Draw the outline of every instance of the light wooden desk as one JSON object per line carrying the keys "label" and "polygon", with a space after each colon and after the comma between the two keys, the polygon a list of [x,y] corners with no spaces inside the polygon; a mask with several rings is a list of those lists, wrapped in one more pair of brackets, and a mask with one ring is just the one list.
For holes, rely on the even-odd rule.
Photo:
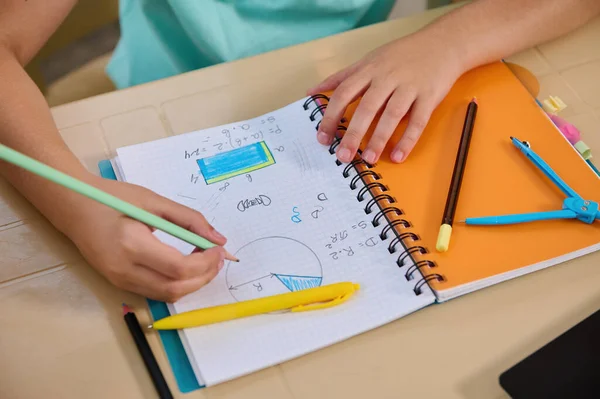
{"label": "light wooden desk", "polygon": [[[349,398],[495,398],[504,396],[497,382],[499,373],[600,307],[600,252],[586,257],[477,292],[440,306],[432,306],[389,325],[334,346],[232,382],[186,395],[191,398]],[[5,182],[0,181],[0,398],[151,398],[157,396],[121,317],[120,302],[126,301],[143,310],[145,300],[114,288],[88,266],[74,248]],[[96,171],[97,162],[114,154],[115,147],[255,116],[284,105],[304,95],[306,88],[386,41],[413,31],[448,9],[440,9],[403,20],[397,20],[275,52],[55,108],[52,113],[66,141],[90,169]],[[558,94],[569,106],[562,114],[583,130],[585,141],[600,154],[600,19],[573,34],[511,58],[539,76],[542,98]],[[179,394],[156,335],[149,337],[174,393]],[[149,314],[141,312],[142,322]]]}

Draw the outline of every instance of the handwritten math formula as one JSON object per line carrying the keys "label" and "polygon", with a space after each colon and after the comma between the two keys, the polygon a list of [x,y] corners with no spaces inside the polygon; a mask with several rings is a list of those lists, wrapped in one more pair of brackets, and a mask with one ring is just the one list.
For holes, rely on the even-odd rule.
{"label": "handwritten math formula", "polygon": [[358,231],[365,230],[368,226],[367,222],[363,221],[359,221],[359,222],[352,224],[349,229],[340,230],[330,233],[326,244],[325,245],[329,252],[329,256],[334,260],[338,260],[344,257],[354,256],[356,251],[362,248],[369,248],[378,245],[381,241],[378,235],[374,235],[365,239],[364,236],[360,239],[352,238],[353,234],[353,231]]}
{"label": "handwritten math formula", "polygon": [[[184,149],[183,155],[184,159],[196,159],[222,152],[238,148],[248,144],[256,143],[267,138],[271,139],[275,136],[281,135],[283,131],[277,123],[276,119],[272,115],[251,123],[245,123],[240,125],[230,126],[221,129],[220,133],[207,135],[203,137],[196,147]],[[277,152],[281,152],[285,151],[284,146],[273,142],[273,150]]]}

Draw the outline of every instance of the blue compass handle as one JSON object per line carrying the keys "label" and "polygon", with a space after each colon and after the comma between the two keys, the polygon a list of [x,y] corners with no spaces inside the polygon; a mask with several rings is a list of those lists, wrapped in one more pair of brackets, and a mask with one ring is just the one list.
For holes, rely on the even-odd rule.
{"label": "blue compass handle", "polygon": [[523,142],[514,137],[510,137],[513,144],[523,152],[527,158],[533,162],[554,184],[558,186],[565,195],[569,197],[581,199],[581,196],[568,186],[552,169],[545,161],[534,152],[526,142]]}
{"label": "blue compass handle", "polygon": [[527,222],[548,220],[557,219],[573,219],[577,217],[577,213],[570,210],[559,210],[557,211],[517,214],[497,216],[466,218],[465,223],[469,225],[501,225],[523,223]]}

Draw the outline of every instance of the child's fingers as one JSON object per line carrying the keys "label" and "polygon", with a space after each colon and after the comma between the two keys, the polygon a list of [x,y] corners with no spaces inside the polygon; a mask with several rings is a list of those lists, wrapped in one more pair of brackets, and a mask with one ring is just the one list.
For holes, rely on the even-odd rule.
{"label": "child's fingers", "polygon": [[123,289],[134,292],[145,297],[155,300],[173,303],[182,297],[199,289],[205,285],[209,281],[205,275],[183,280],[178,280],[170,279],[143,265],[131,265],[131,275],[129,279],[121,283],[114,283],[118,286]]}
{"label": "child's fingers", "polygon": [[342,82],[332,95],[319,126],[318,139],[320,143],[325,144],[329,143],[333,137],[334,137],[347,106],[357,98],[364,93],[370,82],[370,78],[366,75],[360,73],[356,73]]}
{"label": "child's fingers", "polygon": [[351,162],[359,147],[363,138],[376,115],[384,105],[394,89],[388,85],[372,85],[367,91],[361,100],[347,129],[337,151],[337,156],[340,161],[346,163]]}
{"label": "child's fingers", "polygon": [[224,256],[224,250],[220,247],[215,247],[202,252],[196,252],[186,256],[176,249],[168,245],[163,243],[153,235],[146,234],[141,235],[134,239],[134,243],[127,248],[130,257],[135,263],[142,264],[151,269],[169,278],[181,280],[185,279],[194,278],[203,275],[210,270],[217,269]]}
{"label": "child's fingers", "polygon": [[413,105],[407,127],[404,133],[392,152],[391,157],[392,162],[403,162],[410,153],[416,144],[428,122],[429,119],[435,107],[435,103],[431,97],[427,98],[420,97],[416,99]]}
{"label": "child's fingers", "polygon": [[413,94],[397,89],[388,101],[385,109],[367,146],[363,154],[363,159],[372,165],[378,161],[390,138],[393,134],[398,125],[410,108],[415,98]]}
{"label": "child's fingers", "polygon": [[178,225],[199,235],[220,246],[225,245],[226,241],[225,237],[215,230],[213,226],[209,224],[205,217],[200,213],[188,207],[162,197],[156,196],[157,201],[155,207],[160,216]]}
{"label": "child's fingers", "polygon": [[173,247],[163,243],[154,235],[140,228],[141,224],[135,221],[131,221],[122,227],[123,230],[118,241],[127,259],[134,263],[143,264],[166,278],[182,278],[194,276],[191,271],[183,270],[183,260],[185,255]]}
{"label": "child's fingers", "polygon": [[164,301],[173,302],[190,293],[198,290],[213,280],[224,265],[224,257],[222,248],[214,248],[200,253],[194,253],[186,257],[186,262],[190,265],[189,270],[199,270],[198,274],[190,278],[170,279],[157,288],[157,295],[162,295]]}

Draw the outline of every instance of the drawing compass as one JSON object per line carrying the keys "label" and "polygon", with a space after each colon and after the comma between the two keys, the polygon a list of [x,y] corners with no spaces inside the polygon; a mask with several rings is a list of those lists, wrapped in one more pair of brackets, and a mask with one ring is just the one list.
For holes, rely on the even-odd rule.
{"label": "drawing compass", "polygon": [[494,216],[468,218],[464,221],[468,225],[501,225],[557,219],[577,219],[582,222],[589,224],[600,219],[599,206],[597,202],[583,198],[564,182],[552,169],[544,160],[531,149],[531,145],[526,141],[521,141],[514,137],[511,138],[512,143],[560,189],[566,196],[561,209],[552,211],[543,212]]}

